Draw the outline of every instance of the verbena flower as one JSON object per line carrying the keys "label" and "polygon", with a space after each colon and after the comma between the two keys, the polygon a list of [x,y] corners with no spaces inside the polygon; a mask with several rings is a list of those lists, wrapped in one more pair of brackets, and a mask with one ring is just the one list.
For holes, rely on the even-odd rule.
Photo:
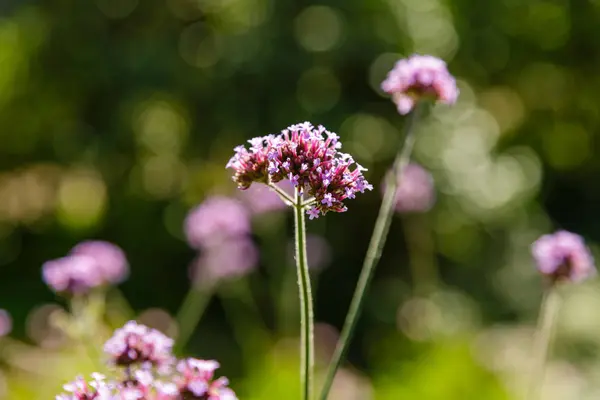
{"label": "verbena flower", "polygon": [[64,385],[63,388],[66,393],[60,394],[56,396],[56,400],[115,400],[114,393],[112,386],[105,381],[105,377],[98,373],[93,373],[90,381],[85,380],[83,376],[79,376],[73,381]]}
{"label": "verbena flower", "polygon": [[95,260],[104,278],[105,282],[115,284],[122,282],[128,276],[129,270],[129,266],[125,254],[121,248],[109,242],[96,240],[82,242],[75,246],[70,253],[74,254],[90,256]]}
{"label": "verbena flower", "polygon": [[43,264],[42,269],[42,275],[45,282],[53,291],[60,293],[82,294],[87,292],[91,289],[102,285],[106,282],[103,273],[96,260],[92,257],[85,255],[71,255],[66,257],[49,261]]}
{"label": "verbena flower", "polygon": [[582,237],[576,234],[566,231],[558,231],[557,233],[544,235],[532,244],[532,253],[537,265],[538,270],[543,274],[549,277],[554,281],[565,280],[576,282],[582,281],[596,274],[596,270],[593,258]]}
{"label": "verbena flower", "polygon": [[184,223],[184,227],[187,239],[190,246],[196,249],[201,249],[211,244],[227,238],[246,235],[250,233],[251,227],[249,214],[244,205],[237,200],[222,196],[216,196],[208,198],[194,209],[190,211]]}
{"label": "verbena flower", "polygon": [[227,279],[231,279],[242,276],[250,272],[257,266],[259,257],[259,252],[252,240],[246,236],[227,239],[214,244],[204,249],[192,264],[191,269],[191,279],[201,285],[211,285],[221,280]]}
{"label": "verbena flower", "polygon": [[[176,362],[176,367],[161,372],[161,366],[167,363],[171,366],[175,361],[171,354],[172,340],[159,332],[139,324],[131,320],[122,328],[116,330],[112,338],[106,342],[105,351],[112,357],[111,364],[125,367],[123,378],[108,380],[102,375],[95,372],[88,381],[81,376],[64,386],[65,392],[56,396],[56,400],[237,400],[234,391],[228,387],[228,379],[223,377],[214,380],[214,371],[220,367],[218,361],[189,358]],[[157,377],[156,372],[161,373],[161,378]],[[142,368],[131,368],[136,366]]]}
{"label": "verbena flower", "polygon": [[445,62],[437,57],[416,54],[398,61],[382,83],[381,87],[386,93],[391,94],[400,114],[408,114],[419,99],[427,98],[447,104],[452,104],[456,101],[459,92],[457,88],[455,78],[449,73]]}
{"label": "verbena flower", "polygon": [[395,210],[400,213],[411,213],[428,211],[432,207],[435,200],[435,195],[433,178],[429,172],[417,164],[411,163],[404,168],[402,175],[398,177],[398,186],[396,191],[395,206]]}
{"label": "verbena flower", "polygon": [[192,358],[188,358],[179,362],[177,366],[178,376],[175,377],[174,381],[178,387],[181,398],[190,400],[194,399],[201,400],[238,400],[235,394],[228,386],[228,380],[223,377],[213,380],[215,370],[219,368],[219,363],[213,360],[201,360]]}
{"label": "verbena flower", "polygon": [[235,148],[235,155],[231,158],[226,167],[234,170],[233,180],[240,189],[247,189],[254,183],[274,184],[286,179],[290,181],[300,193],[314,199],[312,207],[307,212],[311,220],[330,211],[343,212],[347,210],[344,200],[354,198],[356,193],[372,190],[372,186],[365,180],[362,173],[365,169],[355,162],[350,155],[338,151],[341,147],[338,135],[328,131],[322,126],[315,128],[308,121],[300,124],[293,125],[284,130],[280,134],[254,138],[249,141],[251,145],[249,149],[239,146]]}
{"label": "verbena flower", "polygon": [[170,366],[173,361],[172,348],[174,341],[162,333],[156,330],[140,324],[135,321],[129,321],[125,326],[116,330],[111,338],[105,343],[104,348],[105,353],[110,356],[110,363],[119,366],[125,366],[138,365],[144,367],[155,367],[162,369]]}
{"label": "verbena flower", "polygon": [[6,310],[0,309],[0,337],[6,336],[7,335],[11,332],[12,328],[12,319],[10,315]]}

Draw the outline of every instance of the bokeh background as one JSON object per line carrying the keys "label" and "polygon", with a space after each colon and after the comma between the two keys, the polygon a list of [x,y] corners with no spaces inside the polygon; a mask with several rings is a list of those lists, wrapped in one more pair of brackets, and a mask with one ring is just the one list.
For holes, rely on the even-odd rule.
{"label": "bokeh background", "polygon": [[[600,2],[555,0],[344,0],[303,1],[278,0],[99,0],[78,2],[5,0],[0,6],[0,303],[13,317],[13,333],[0,341],[1,395],[10,400],[53,398],[64,382],[96,368],[77,344],[67,340],[48,322],[54,310],[66,304],[41,281],[41,264],[68,252],[73,245],[85,239],[106,239],[125,249],[132,273],[119,292],[110,292],[106,333],[132,315],[175,336],[178,330],[172,319],[190,286],[188,267],[197,255],[184,240],[183,221],[188,211],[211,195],[239,196],[224,167],[236,145],[254,136],[277,132],[290,124],[308,120],[339,133],[345,149],[370,171],[364,173],[377,189],[350,202],[347,214],[330,214],[308,224],[320,265],[314,272],[319,358],[326,362],[345,316],[380,203],[380,183],[402,141],[403,120],[378,86],[397,58],[416,52],[443,57],[458,80],[461,94],[455,107],[436,107],[419,126],[414,159],[430,171],[435,180],[436,202],[429,212],[396,217],[344,370],[338,375],[332,400],[457,399],[510,399],[520,392],[527,371],[531,336],[541,296],[541,284],[528,251],[536,237],[561,227],[584,235],[595,253],[600,235],[599,134],[600,124]],[[185,352],[196,357],[218,359],[241,399],[297,399],[297,316],[290,243],[292,236],[291,213],[280,211],[253,217],[253,241],[261,253],[258,269],[215,292]],[[597,399],[600,394],[600,285],[594,282],[567,288],[543,399]],[[437,287],[423,296],[414,290],[415,272],[427,270]]]}

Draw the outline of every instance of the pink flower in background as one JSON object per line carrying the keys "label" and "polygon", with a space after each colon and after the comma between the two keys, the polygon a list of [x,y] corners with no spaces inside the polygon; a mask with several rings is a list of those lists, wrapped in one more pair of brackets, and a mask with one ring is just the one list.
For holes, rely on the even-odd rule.
{"label": "pink flower in background", "polygon": [[71,250],[71,254],[91,256],[95,260],[104,278],[105,282],[115,284],[122,282],[128,276],[129,270],[129,266],[124,252],[117,246],[109,242],[96,240],[98,241],[85,241],[78,244]]}
{"label": "pink flower in background", "polygon": [[[252,214],[257,215],[272,212],[287,210],[288,206],[283,201],[272,189],[265,185],[253,185],[245,190],[239,191],[238,197],[248,208]],[[292,199],[294,195],[294,188],[292,184],[289,180],[284,180],[278,183],[279,187],[286,192]]]}
{"label": "pink flower in background", "polygon": [[121,328],[116,330],[111,338],[105,343],[104,348],[105,353],[111,357],[111,364],[122,366],[136,365],[145,366],[152,366],[162,369],[169,367],[173,361],[172,348],[174,341],[162,333],[156,330],[140,324],[135,321],[130,321]]}
{"label": "pink flower in background", "polygon": [[437,57],[416,54],[398,61],[382,83],[380,88],[387,93],[391,94],[400,114],[404,115],[409,113],[414,108],[416,101],[422,98],[429,98],[447,104],[454,104],[459,94],[455,79],[448,71],[445,62]]}
{"label": "pink flower in background", "polygon": [[252,240],[248,237],[242,236],[222,241],[204,249],[196,259],[191,266],[191,279],[201,285],[211,285],[223,279],[234,279],[247,274],[257,267],[259,259],[259,252]]}
{"label": "pink flower in background", "polygon": [[87,293],[90,289],[103,285],[106,281],[103,272],[95,258],[85,255],[72,255],[45,262],[42,267],[42,275],[45,282],[52,290],[59,293],[64,292],[75,294]]}
{"label": "pink flower in background", "polygon": [[576,234],[566,231],[558,231],[557,233],[544,235],[532,244],[532,254],[537,264],[538,270],[543,274],[550,277],[553,281],[566,280],[577,282],[584,280],[596,274],[596,270],[593,258],[582,237]]}
{"label": "pink flower in background", "polygon": [[251,230],[250,217],[248,212],[242,203],[235,199],[222,196],[214,196],[207,199],[202,203],[190,211],[184,222],[184,228],[187,240],[191,247],[198,249],[210,246],[212,242],[217,242],[232,237],[241,236],[249,234]]}
{"label": "pink flower in background", "polygon": [[[398,186],[396,191],[395,208],[397,212],[403,213],[426,212],[432,207],[435,201],[434,181],[430,173],[419,165],[414,163],[406,166],[398,180]],[[385,180],[382,185],[384,189]]]}
{"label": "pink flower in background", "polygon": [[0,337],[6,336],[7,335],[11,332],[12,328],[12,319],[10,315],[6,310],[0,309]]}

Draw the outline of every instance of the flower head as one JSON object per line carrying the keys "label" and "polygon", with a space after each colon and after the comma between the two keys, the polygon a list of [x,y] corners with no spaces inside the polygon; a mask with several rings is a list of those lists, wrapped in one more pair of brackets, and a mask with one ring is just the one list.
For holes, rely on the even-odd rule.
{"label": "flower head", "polygon": [[397,212],[401,213],[422,212],[428,211],[432,207],[435,200],[434,183],[431,174],[419,165],[414,163],[406,166],[403,171],[401,176],[398,177],[398,186],[396,190],[395,208]]}
{"label": "flower head", "polygon": [[96,259],[86,255],[71,255],[65,257],[49,261],[43,264],[42,269],[42,275],[44,280],[54,292],[79,294],[88,292],[91,289],[105,284],[105,277]]}
{"label": "flower head", "polygon": [[459,94],[454,77],[448,72],[446,64],[443,60],[432,56],[416,54],[398,61],[382,83],[382,90],[392,95],[400,114],[408,114],[413,108],[417,100],[426,97],[447,104],[454,104]]}
{"label": "flower head", "polygon": [[581,281],[596,274],[596,271],[593,258],[582,237],[567,231],[558,231],[557,233],[544,235],[532,244],[532,253],[537,265],[539,271],[543,274],[550,277],[554,281],[563,280],[567,280],[575,282]]}
{"label": "flower head", "polygon": [[246,236],[242,236],[225,240],[214,244],[204,249],[191,266],[191,278],[201,284],[205,284],[210,285],[223,279],[232,279],[247,274],[257,266],[259,255],[258,250],[250,238]]}
{"label": "flower head", "polygon": [[106,241],[94,240],[92,241],[85,241],[78,244],[71,250],[71,254],[84,255],[94,258],[100,271],[104,277],[105,282],[116,284],[121,282],[127,277],[129,270],[129,266],[125,255],[122,249],[115,245]]}
{"label": "flower head", "polygon": [[64,385],[63,387],[66,393],[56,396],[56,400],[114,400],[113,392],[109,384],[108,385],[103,375],[93,372],[91,380],[87,381],[83,376],[79,376],[73,381]]}
{"label": "flower head", "polygon": [[190,246],[200,249],[208,245],[212,242],[232,237],[245,235],[249,233],[251,229],[250,221],[248,212],[244,206],[237,200],[231,198],[220,196],[215,196],[209,198],[189,212],[184,224],[186,236]]}
{"label": "flower head", "polygon": [[292,182],[298,193],[314,198],[314,205],[308,212],[311,219],[329,212],[345,212],[347,208],[344,202],[347,198],[353,198],[355,193],[372,190],[372,186],[366,181],[362,173],[365,169],[355,163],[351,156],[337,151],[342,147],[337,134],[328,131],[322,126],[315,128],[309,122],[289,126],[279,134],[252,139],[250,149],[240,146],[235,149],[236,153],[226,166],[234,170],[233,179],[240,189],[248,189],[253,182],[274,184],[286,179]]}
{"label": "flower head", "polygon": [[129,321],[125,326],[116,330],[111,338],[104,344],[104,350],[111,358],[111,363],[115,365],[122,366],[138,365],[143,366],[154,366],[160,369],[170,366],[173,360],[172,350],[173,340],[156,330],[140,324],[134,321]]}
{"label": "flower head", "polygon": [[179,362],[177,366],[178,376],[174,379],[182,398],[186,399],[211,400],[238,400],[235,394],[228,386],[228,381],[225,377],[213,380],[215,370],[219,368],[219,363],[212,360],[201,360],[192,358],[188,358]]}

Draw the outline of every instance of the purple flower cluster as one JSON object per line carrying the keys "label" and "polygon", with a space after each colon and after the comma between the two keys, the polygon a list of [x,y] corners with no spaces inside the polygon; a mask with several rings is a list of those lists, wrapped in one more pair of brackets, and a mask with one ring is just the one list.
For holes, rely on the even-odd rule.
{"label": "purple flower cluster", "polygon": [[85,293],[92,289],[103,285],[120,283],[126,278],[129,272],[129,267],[125,255],[121,249],[114,244],[102,241],[86,241],[75,246],[67,256],[46,262],[42,267],[42,275],[44,280],[53,291],[61,293],[80,294]]}
{"label": "purple flower cluster", "polygon": [[396,191],[395,208],[398,213],[411,213],[428,211],[432,207],[435,200],[435,195],[433,178],[429,172],[417,164],[411,163],[405,167],[401,176],[398,177],[398,186]]}
{"label": "purple flower cluster", "polygon": [[532,253],[537,265],[539,271],[550,278],[554,282],[564,280],[575,282],[579,282],[595,275],[596,271],[593,258],[582,237],[576,234],[566,231],[559,231],[552,234],[543,235],[532,244]]}
{"label": "purple flower cluster", "polygon": [[254,138],[249,141],[251,145],[249,149],[243,146],[235,147],[235,154],[226,165],[235,171],[233,179],[240,189],[247,189],[255,182],[267,184],[274,184],[286,179],[292,182],[298,192],[315,198],[314,204],[307,212],[312,219],[331,211],[342,212],[348,210],[344,203],[345,199],[353,199],[356,193],[372,190],[372,186],[365,180],[362,173],[365,169],[358,164],[351,170],[355,162],[350,155],[337,151],[342,147],[337,134],[328,131],[322,126],[315,128],[308,122],[289,126],[280,134]]}
{"label": "purple flower cluster", "polygon": [[171,352],[172,340],[161,333],[130,320],[123,328],[116,331],[114,335],[105,345],[105,350],[110,357],[112,365],[123,367],[123,375],[116,379],[109,379],[95,372],[88,381],[81,376],[64,386],[65,393],[57,395],[55,400],[237,400],[235,393],[228,386],[228,381],[225,377],[214,379],[214,372],[219,366],[217,361],[188,358],[175,363],[175,359]]}
{"label": "purple flower cluster", "polygon": [[222,196],[214,196],[208,198],[202,203],[190,211],[184,223],[184,228],[189,245],[200,252],[191,266],[191,278],[196,282],[210,285],[224,278],[233,278],[244,274],[252,270],[258,264],[258,251],[250,237],[251,231],[250,214],[243,203],[235,199]]}
{"label": "purple flower cluster", "polygon": [[111,364],[119,366],[128,366],[134,364],[138,364],[156,367],[160,369],[168,368],[173,362],[172,352],[173,340],[160,332],[154,329],[149,328],[134,321],[130,321],[124,326],[116,330],[113,335],[105,344],[104,349],[105,353],[109,355]]}
{"label": "purple flower cluster", "polygon": [[414,107],[417,100],[427,98],[447,104],[453,104],[457,99],[459,92],[457,88],[455,78],[449,73],[445,62],[437,57],[416,54],[407,58],[397,61],[394,67],[388,74],[381,86],[386,93],[391,94],[400,114],[404,115],[409,113]]}

